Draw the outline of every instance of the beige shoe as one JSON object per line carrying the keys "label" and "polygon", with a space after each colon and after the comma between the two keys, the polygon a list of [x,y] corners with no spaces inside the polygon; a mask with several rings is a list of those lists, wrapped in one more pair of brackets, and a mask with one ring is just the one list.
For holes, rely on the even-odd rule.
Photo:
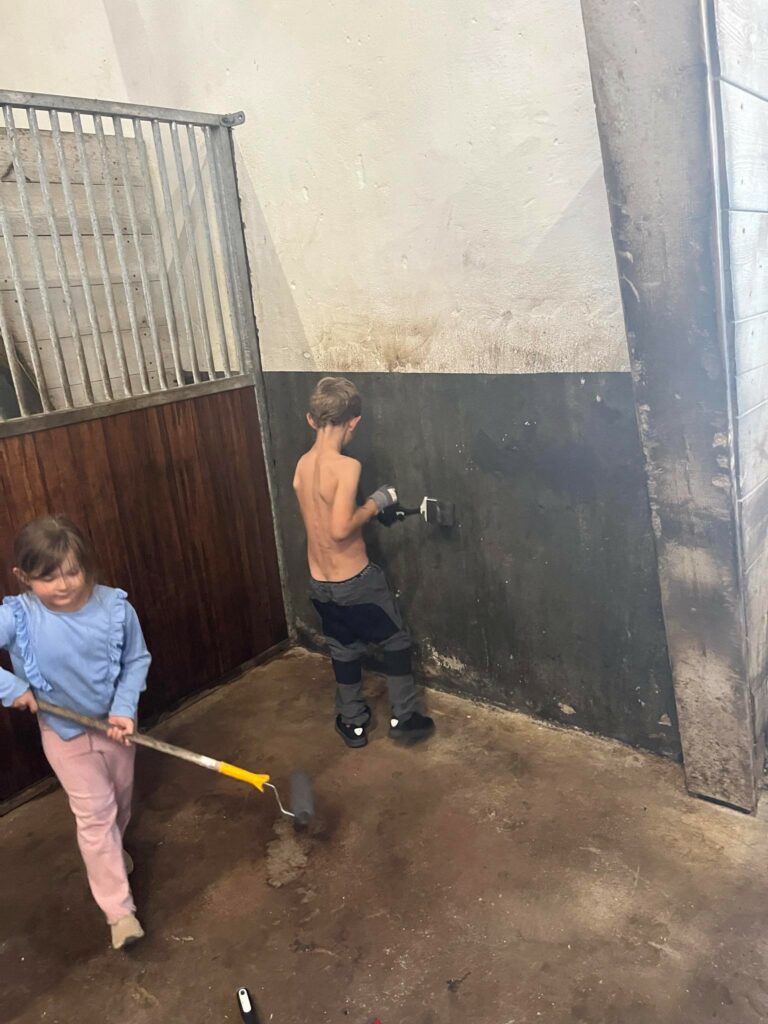
{"label": "beige shoe", "polygon": [[125,868],[127,875],[131,875],[134,869],[134,863],[131,856],[123,849],[123,857]]}
{"label": "beige shoe", "polygon": [[112,945],[113,949],[121,949],[128,945],[141,939],[145,934],[140,924],[135,915],[132,913],[124,916],[114,923],[110,925],[111,931]]}

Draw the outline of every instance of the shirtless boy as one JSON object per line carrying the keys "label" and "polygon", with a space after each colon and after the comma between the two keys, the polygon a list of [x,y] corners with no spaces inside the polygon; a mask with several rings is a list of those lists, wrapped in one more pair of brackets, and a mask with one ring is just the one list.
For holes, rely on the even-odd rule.
{"label": "shirtless boy", "polygon": [[411,666],[411,641],[381,567],[370,562],[362,535],[363,526],[398,501],[394,486],[382,485],[360,506],[356,503],[362,464],[341,453],[350,442],[361,419],[362,401],[354,384],[345,378],[327,377],[319,381],[312,394],[306,420],[316,433],[315,444],[297,463],[293,484],[306,528],[312,601],[320,616],[331,655],[337,685],[335,729],[349,747],[365,747],[371,714],[363,694],[361,658],[370,643],[382,651],[392,712],[389,735],[394,740],[415,741],[433,733],[434,721],[422,713]]}

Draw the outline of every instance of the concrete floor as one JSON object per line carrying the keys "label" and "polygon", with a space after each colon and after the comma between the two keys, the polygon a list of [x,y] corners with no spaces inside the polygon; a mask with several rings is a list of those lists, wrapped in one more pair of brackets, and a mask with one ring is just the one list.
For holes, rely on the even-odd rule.
{"label": "concrete floor", "polygon": [[313,773],[320,816],[313,834],[298,841],[277,820],[274,803],[245,786],[147,751],[140,751],[135,821],[127,844],[137,862],[133,884],[148,937],[126,953],[112,953],[98,912],[87,894],[63,794],[57,791],[0,819],[0,1018],[5,1022],[148,1024],[239,1022],[233,995],[240,984],[252,989],[265,1024],[366,1023],[377,1014],[384,1024],[683,1024],[716,1021],[744,1024],[768,1019],[767,822],[686,797],[680,767],[589,736],[547,728],[519,715],[483,708],[443,694],[429,696],[440,734],[422,748],[398,749],[386,737],[386,710],[378,681],[373,685],[381,722],[367,750],[349,752],[330,729],[331,673],[325,660],[296,650],[260,668],[187,709],[155,730],[161,737],[285,779],[297,765]]}

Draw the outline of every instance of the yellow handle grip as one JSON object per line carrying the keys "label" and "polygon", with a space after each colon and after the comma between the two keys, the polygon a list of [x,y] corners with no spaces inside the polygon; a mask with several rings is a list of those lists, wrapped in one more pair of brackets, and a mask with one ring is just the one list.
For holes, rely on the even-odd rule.
{"label": "yellow handle grip", "polygon": [[269,774],[256,774],[226,762],[220,762],[218,769],[219,772],[230,777],[249,783],[262,792],[265,784],[271,780]]}

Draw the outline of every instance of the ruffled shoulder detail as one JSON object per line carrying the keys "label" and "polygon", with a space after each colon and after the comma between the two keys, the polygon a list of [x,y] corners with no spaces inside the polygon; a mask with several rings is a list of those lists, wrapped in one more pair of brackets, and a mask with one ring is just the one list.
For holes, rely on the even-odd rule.
{"label": "ruffled shoulder detail", "polygon": [[122,655],[124,646],[125,634],[126,608],[128,596],[126,592],[118,588],[111,589],[112,605],[110,612],[108,647],[109,671],[109,683],[113,685],[117,683],[122,667]]}
{"label": "ruffled shoulder detail", "polygon": [[28,600],[25,595],[6,597],[3,601],[4,606],[11,608],[14,618],[17,644],[20,652],[26,678],[33,688],[42,691],[49,692],[52,688],[39,671],[34,653],[30,632]]}

